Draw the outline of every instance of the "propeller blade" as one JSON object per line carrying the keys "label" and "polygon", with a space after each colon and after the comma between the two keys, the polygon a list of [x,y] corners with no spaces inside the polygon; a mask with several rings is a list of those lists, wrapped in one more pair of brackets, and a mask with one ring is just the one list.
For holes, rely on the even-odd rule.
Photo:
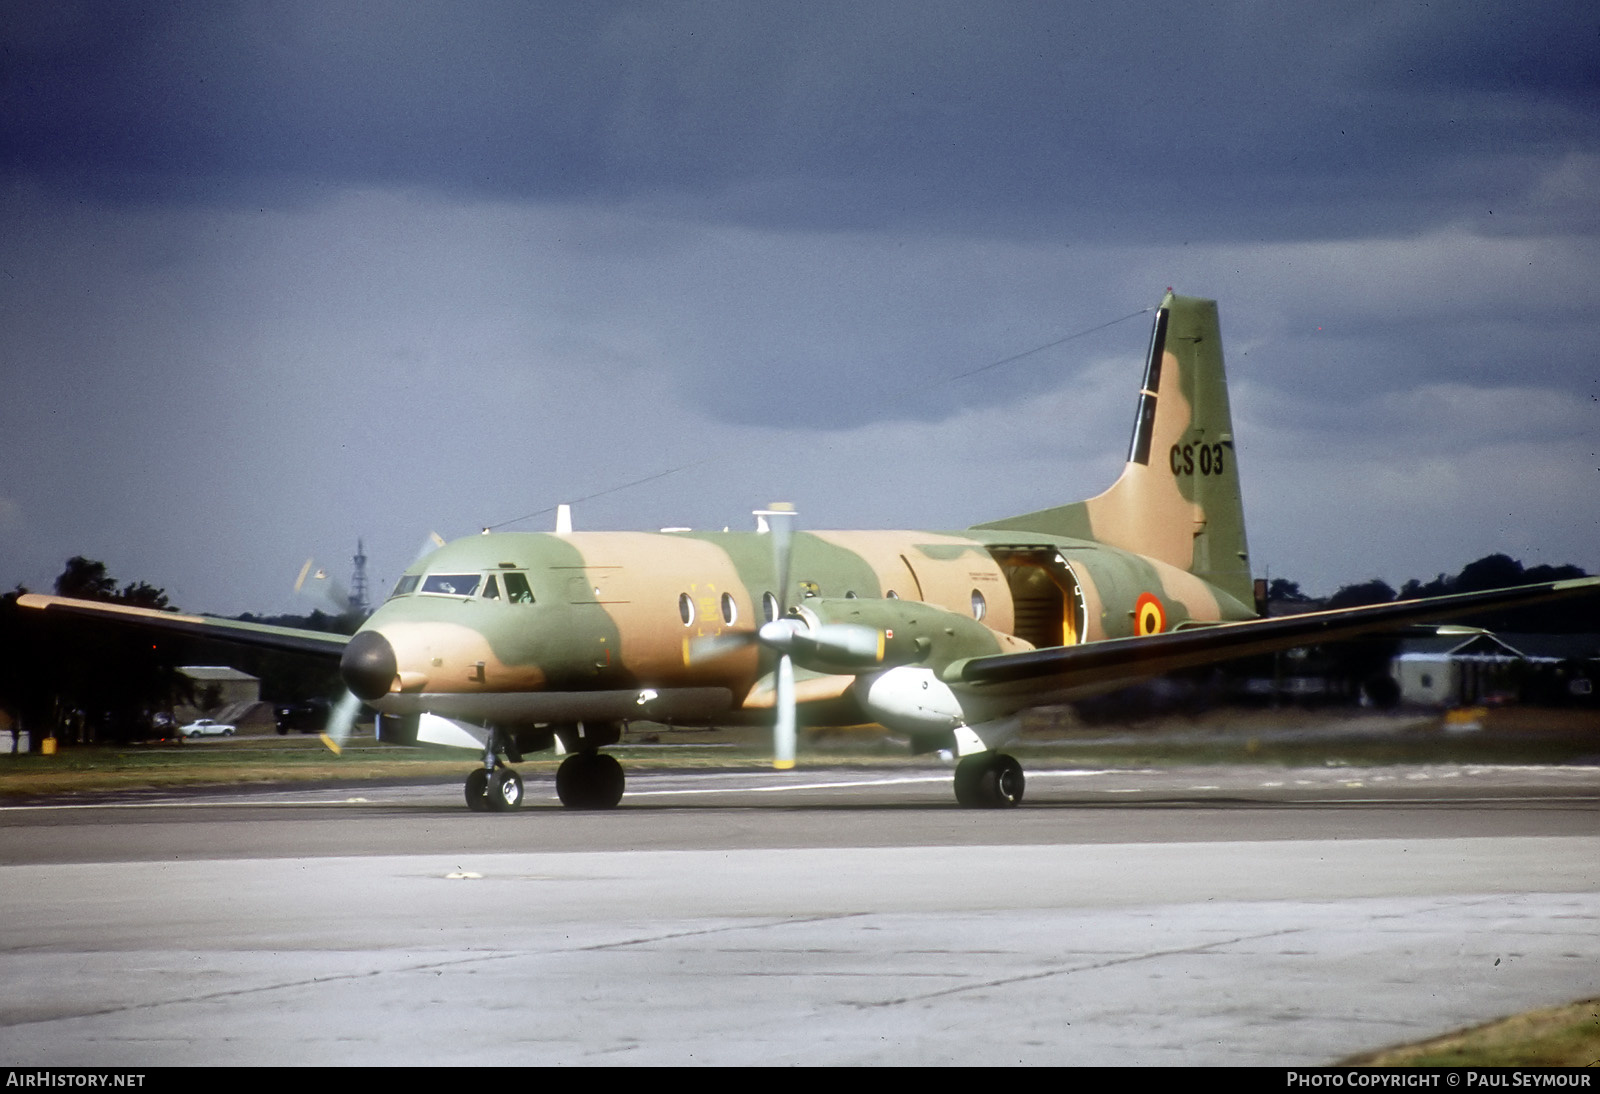
{"label": "propeller blade", "polygon": [[296,594],[323,598],[331,607],[334,613],[341,615],[352,610],[348,594],[341,584],[316,563],[315,558],[308,558],[302,567],[294,584],[294,590]]}
{"label": "propeller blade", "polygon": [[792,659],[789,654],[797,628],[805,627],[801,621],[788,618],[793,534],[797,514],[790,503],[773,503],[769,508],[754,513],[769,533],[772,541],[780,618],[763,624],[757,633],[759,640],[781,653],[775,671],[774,745],[774,767],[782,771],[795,767],[796,745],[796,702]]}
{"label": "propeller blade", "polygon": [[700,664],[748,648],[761,640],[756,632],[737,631],[684,639],[684,664],[689,665]]}
{"label": "propeller blade", "polygon": [[446,545],[446,541],[435,531],[431,531],[419,548],[415,556],[415,560],[419,560],[433,551]]}
{"label": "propeller blade", "polygon": [[777,580],[776,594],[780,605],[779,615],[785,614],[792,605],[789,601],[789,582],[793,529],[797,514],[789,503],[774,503],[768,510],[758,510],[754,514],[771,535],[774,554],[774,570]]}
{"label": "propeller blade", "polygon": [[355,720],[361,706],[361,700],[347,690],[331,711],[325,732],[321,736],[322,742],[336,754],[340,754],[352,731]]}
{"label": "propeller blade", "polygon": [[796,746],[796,708],[795,687],[792,662],[789,656],[784,655],[779,658],[776,670],[775,718],[774,727],[774,767],[781,770],[791,769],[795,766]]}

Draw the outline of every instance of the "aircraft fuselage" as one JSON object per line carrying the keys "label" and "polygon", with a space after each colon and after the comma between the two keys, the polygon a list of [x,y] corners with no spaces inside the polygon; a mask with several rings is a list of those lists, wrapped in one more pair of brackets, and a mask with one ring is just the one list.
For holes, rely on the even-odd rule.
{"label": "aircraft fuselage", "polygon": [[[821,531],[796,534],[788,589],[778,589],[770,532],[490,534],[455,541],[418,562],[364,626],[393,650],[393,672],[383,660],[364,678],[346,668],[356,691],[386,713],[477,717],[503,726],[599,718],[653,717],[682,722],[741,720],[738,712],[769,710],[772,656],[753,643],[712,659],[691,656],[697,643],[750,632],[794,607],[835,619],[857,618],[904,637],[917,630],[926,647],[892,656],[888,662],[932,667],[965,657],[1165,631],[1186,622],[1249,618],[1252,612],[1202,580],[1169,565],[1090,541],[1008,532]],[[838,701],[855,677],[815,672],[799,683],[800,703]]]}

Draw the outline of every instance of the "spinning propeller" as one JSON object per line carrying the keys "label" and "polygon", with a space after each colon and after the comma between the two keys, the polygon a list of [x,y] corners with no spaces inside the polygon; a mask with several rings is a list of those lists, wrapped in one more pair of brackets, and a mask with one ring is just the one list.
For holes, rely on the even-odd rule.
{"label": "spinning propeller", "polygon": [[333,614],[341,616],[351,611],[349,593],[338,580],[330,576],[326,569],[318,564],[314,558],[307,558],[294,583],[294,593],[316,599],[323,599],[331,609]]}
{"label": "spinning propeller", "polygon": [[[295,594],[325,601],[335,616],[343,616],[352,611],[349,595],[345,588],[312,558],[307,558],[294,583]],[[334,753],[340,754],[352,731],[362,701],[346,689],[331,709],[326,726],[319,739]]]}
{"label": "spinning propeller", "polygon": [[780,653],[775,675],[774,766],[787,771],[795,766],[797,728],[792,657],[788,643],[774,644],[773,639],[788,633],[789,583],[793,528],[796,514],[792,506],[780,503],[767,510],[758,511],[755,515],[767,525],[772,541],[779,602],[779,619],[764,624],[757,632],[757,639]]}
{"label": "spinning propeller", "polygon": [[319,738],[335,754],[340,754],[352,731],[354,723],[362,704],[361,700],[347,689],[330,712],[326,728]]}
{"label": "spinning propeller", "polygon": [[853,673],[881,668],[885,660],[885,631],[859,623],[826,622],[810,609],[791,603],[791,560],[796,512],[788,505],[775,503],[771,508],[754,512],[760,528],[771,536],[778,597],[778,617],[762,624],[758,629],[704,637],[690,642],[689,660],[702,661],[756,645],[774,651],[778,656],[774,671],[774,766],[782,770],[795,767],[797,728],[797,708],[794,665],[825,673]]}
{"label": "spinning propeller", "polygon": [[[312,558],[308,558],[302,567],[294,584],[296,594],[325,599],[335,615],[344,616],[354,611],[347,589]],[[363,702],[347,688],[330,711],[325,730],[320,736],[321,741],[336,754],[341,753],[351,734]],[[445,544],[445,540],[436,532],[431,532],[415,554],[418,559]]]}

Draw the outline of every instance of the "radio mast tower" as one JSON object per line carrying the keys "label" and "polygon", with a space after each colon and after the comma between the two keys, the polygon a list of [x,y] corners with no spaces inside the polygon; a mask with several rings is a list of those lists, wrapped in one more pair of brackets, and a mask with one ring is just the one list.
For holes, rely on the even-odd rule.
{"label": "radio mast tower", "polygon": [[358,538],[358,550],[353,558],[354,568],[348,600],[350,610],[365,616],[370,610],[366,569],[367,558],[365,554],[363,541]]}

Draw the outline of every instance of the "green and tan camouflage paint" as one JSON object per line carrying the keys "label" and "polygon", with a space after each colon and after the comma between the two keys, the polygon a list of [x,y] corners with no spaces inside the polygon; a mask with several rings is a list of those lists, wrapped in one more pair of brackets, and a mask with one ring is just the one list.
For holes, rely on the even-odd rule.
{"label": "green and tan camouflage paint", "polygon": [[[1091,641],[1169,630],[1191,623],[1250,618],[1250,576],[1215,302],[1168,294],[1159,310],[1130,458],[1116,484],[1093,499],[977,526],[965,533],[913,531],[813,531],[794,534],[789,589],[776,589],[771,536],[757,532],[490,534],[450,543],[408,571],[412,574],[526,572],[536,598],[533,605],[412,593],[386,602],[367,623],[390,639],[401,667],[394,689],[408,693],[726,687],[735,707],[771,705],[770,659],[753,643],[712,659],[690,660],[694,640],[754,631],[765,619],[763,597],[774,594],[784,607],[841,602],[836,614],[850,615],[847,601],[895,599],[933,605],[949,625],[981,615],[982,627],[935,628],[940,658],[1031,649],[1014,631],[1017,617],[1006,566],[1031,565],[1035,591],[1047,580],[1063,591],[1064,640]],[[853,677],[803,672],[797,688],[802,700],[838,698]],[[891,608],[902,630],[934,624]],[[1082,603],[1081,631],[1077,623],[1073,585]]]}

